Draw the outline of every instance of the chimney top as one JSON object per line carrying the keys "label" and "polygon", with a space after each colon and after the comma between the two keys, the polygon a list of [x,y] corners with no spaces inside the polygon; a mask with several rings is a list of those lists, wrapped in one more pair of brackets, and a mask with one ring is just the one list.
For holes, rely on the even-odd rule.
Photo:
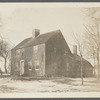
{"label": "chimney top", "polygon": [[33,29],[32,32],[32,38],[36,38],[40,33],[40,30],[38,29]]}

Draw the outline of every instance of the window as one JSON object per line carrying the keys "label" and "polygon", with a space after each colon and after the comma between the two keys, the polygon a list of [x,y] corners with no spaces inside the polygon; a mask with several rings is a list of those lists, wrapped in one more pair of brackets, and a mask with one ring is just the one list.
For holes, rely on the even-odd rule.
{"label": "window", "polygon": [[39,60],[37,60],[33,63],[35,64],[35,69],[38,70],[39,68]]}
{"label": "window", "polygon": [[22,48],[22,52],[24,52],[24,48]]}
{"label": "window", "polygon": [[37,64],[35,69],[38,70],[39,68],[39,66]]}
{"label": "window", "polygon": [[20,55],[20,49],[19,49],[17,50],[16,51],[16,55]]}
{"label": "window", "polygon": [[28,63],[29,71],[32,71],[32,62],[30,60]]}
{"label": "window", "polygon": [[34,46],[33,48],[33,52],[36,53],[37,53],[38,49],[38,46]]}
{"label": "window", "polygon": [[23,57],[24,52],[24,48],[22,48],[21,50],[21,54]]}

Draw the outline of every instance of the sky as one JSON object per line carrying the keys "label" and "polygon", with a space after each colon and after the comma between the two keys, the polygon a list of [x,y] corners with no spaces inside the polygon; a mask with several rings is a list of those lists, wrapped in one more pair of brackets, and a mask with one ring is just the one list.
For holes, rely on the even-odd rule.
{"label": "sky", "polygon": [[36,28],[39,29],[40,29],[40,33],[42,34],[47,32],[56,30],[60,29],[64,36],[67,42],[69,42],[72,46],[70,39],[68,38],[71,38],[70,33],[71,32],[75,30],[76,31],[80,32],[82,29],[83,21],[84,23],[83,17],[82,8],[65,7],[44,6],[42,7],[38,6],[34,6],[34,3],[33,6],[18,6],[20,5],[13,6],[9,8],[9,6],[5,6],[2,10],[2,6],[0,6],[1,10],[0,11],[1,19],[0,17],[1,23],[0,22],[1,28],[1,30],[0,30],[3,37],[8,38],[12,43],[12,45],[15,45],[22,41],[24,39],[32,36],[32,30]]}
{"label": "sky", "polygon": [[73,6],[69,5],[65,3],[66,4],[60,3],[48,3],[50,4],[44,3],[17,3],[19,4],[9,3],[1,4],[0,5],[0,32],[3,37],[10,43],[11,47],[17,46],[16,45],[19,43],[24,39],[32,36],[32,30],[35,29],[35,28],[40,30],[40,34],[41,34],[52,31],[60,29],[70,48],[72,50],[73,45],[75,45],[75,43],[72,37],[72,32],[74,32],[80,34],[81,34],[83,30],[83,26],[85,23],[86,17],[83,12],[83,8],[78,4],[77,4]]}

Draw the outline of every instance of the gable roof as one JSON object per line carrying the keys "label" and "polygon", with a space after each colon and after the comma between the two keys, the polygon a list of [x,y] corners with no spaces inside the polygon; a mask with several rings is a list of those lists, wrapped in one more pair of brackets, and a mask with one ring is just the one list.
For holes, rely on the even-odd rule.
{"label": "gable roof", "polygon": [[39,44],[46,43],[50,38],[56,34],[60,33],[60,30],[56,30],[56,31],[49,32],[44,34],[42,34],[38,36],[34,39],[32,39],[25,45],[24,46],[24,47],[38,45]]}
{"label": "gable roof", "polygon": [[25,39],[20,43],[16,46],[15,45],[14,49],[22,48],[23,46],[24,45],[32,39],[30,38],[26,38],[28,39]]}
{"label": "gable roof", "polygon": [[61,31],[60,30],[56,30],[56,31],[49,32],[44,34],[41,34],[35,38],[34,39],[31,37],[24,40],[15,47],[14,49],[17,49],[25,47],[32,46],[44,43],[48,41],[52,36],[56,34],[61,33]]}
{"label": "gable roof", "polygon": [[[72,58],[77,61],[81,61],[81,57],[79,55],[73,54],[72,53]],[[87,61],[83,58],[82,59],[83,61]]]}
{"label": "gable roof", "polygon": [[[79,62],[81,62],[81,57],[79,55],[73,54],[69,57],[72,57],[70,58]],[[90,62],[83,58],[82,59],[84,63],[87,63],[91,65],[91,67],[93,67]]]}

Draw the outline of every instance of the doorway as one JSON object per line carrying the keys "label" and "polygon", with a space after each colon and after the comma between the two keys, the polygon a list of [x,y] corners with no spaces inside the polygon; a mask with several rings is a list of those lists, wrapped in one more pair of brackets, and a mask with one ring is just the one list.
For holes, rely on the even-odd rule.
{"label": "doorway", "polygon": [[24,75],[24,60],[21,60],[20,63],[20,75]]}

